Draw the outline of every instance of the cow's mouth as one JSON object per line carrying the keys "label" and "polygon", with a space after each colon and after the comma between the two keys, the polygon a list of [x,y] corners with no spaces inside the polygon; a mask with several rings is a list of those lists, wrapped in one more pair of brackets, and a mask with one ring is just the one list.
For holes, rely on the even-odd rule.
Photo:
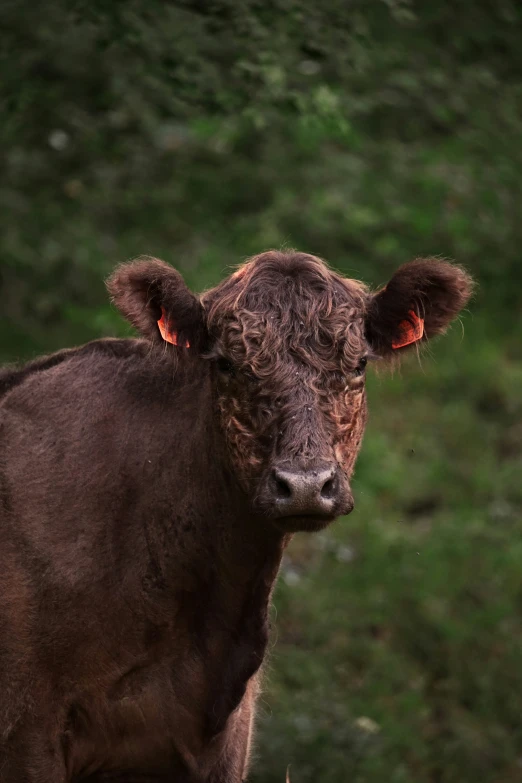
{"label": "cow's mouth", "polygon": [[272,519],[275,526],[284,533],[307,532],[318,532],[324,529],[336,519],[340,514],[335,513],[329,514],[297,514],[293,515],[276,517]]}

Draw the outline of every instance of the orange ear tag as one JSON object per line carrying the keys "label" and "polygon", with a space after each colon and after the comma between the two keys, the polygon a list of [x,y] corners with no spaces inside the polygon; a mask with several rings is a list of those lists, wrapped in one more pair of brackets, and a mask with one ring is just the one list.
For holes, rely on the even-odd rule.
{"label": "orange ear tag", "polygon": [[420,317],[411,309],[408,314],[413,324],[408,320],[404,320],[398,325],[401,332],[401,337],[392,342],[392,348],[396,349],[404,347],[418,341],[423,337],[424,331],[424,320]]}
{"label": "orange ear tag", "polygon": [[[157,321],[159,330],[163,339],[163,340],[176,346],[178,345],[177,337],[177,333],[171,330],[170,325],[167,323],[164,308],[161,308],[162,312],[161,318]],[[185,346],[187,348],[191,347],[188,341],[186,341]]]}

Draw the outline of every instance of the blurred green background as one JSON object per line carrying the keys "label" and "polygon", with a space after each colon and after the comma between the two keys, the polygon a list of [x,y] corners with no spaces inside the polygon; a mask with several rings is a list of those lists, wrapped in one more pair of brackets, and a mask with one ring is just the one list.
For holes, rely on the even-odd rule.
{"label": "blurred green background", "polygon": [[480,282],[476,297],[449,335],[390,377],[383,373],[369,379],[371,418],[355,478],[356,511],[319,536],[296,536],[285,561],[273,608],[276,630],[261,703],[253,782],[282,783],[290,763],[292,783],[506,783],[522,780],[522,217],[522,6],[514,0],[322,0],[189,0],[173,3],[150,0],[43,0],[32,5],[4,0],[0,12],[2,175],[0,182],[0,357],[5,360],[29,357],[102,335],[131,333],[108,304],[102,281],[116,263],[142,253],[160,256],[177,266],[196,290],[215,284],[238,260],[271,247],[291,246],[323,256],[342,272],[379,286],[401,262],[427,253],[452,258],[467,266]]}

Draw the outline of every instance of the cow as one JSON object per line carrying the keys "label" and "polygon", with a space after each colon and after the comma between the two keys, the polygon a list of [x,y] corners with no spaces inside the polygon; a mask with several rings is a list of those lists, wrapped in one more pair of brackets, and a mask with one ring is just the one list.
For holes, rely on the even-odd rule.
{"label": "cow", "polygon": [[247,779],[256,701],[269,634],[268,608],[284,549],[297,531],[317,531],[354,508],[350,480],[366,421],[365,368],[373,359],[393,359],[443,332],[468,301],[473,283],[462,267],[437,259],[416,260],[400,267],[385,287],[374,292],[361,283],[342,277],[315,256],[290,250],[265,252],[247,261],[213,289],[194,295],[174,268],[158,259],[143,258],[118,266],[107,283],[114,305],[139,332],[139,339],[104,338],[0,371],[0,782],[7,783],[239,783]]}

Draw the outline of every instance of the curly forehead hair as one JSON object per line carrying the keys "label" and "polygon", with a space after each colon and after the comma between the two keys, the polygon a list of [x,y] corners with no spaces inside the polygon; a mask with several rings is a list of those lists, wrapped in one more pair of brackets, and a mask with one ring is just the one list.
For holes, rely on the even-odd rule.
{"label": "curly forehead hair", "polygon": [[314,369],[320,374],[339,369],[339,363],[347,369],[354,366],[364,348],[363,321],[369,297],[367,289],[362,283],[345,279],[335,273],[318,257],[292,251],[270,251],[251,258],[230,277],[202,297],[210,335],[217,339],[216,349],[235,362],[248,366],[259,378],[271,374],[284,356]]}

